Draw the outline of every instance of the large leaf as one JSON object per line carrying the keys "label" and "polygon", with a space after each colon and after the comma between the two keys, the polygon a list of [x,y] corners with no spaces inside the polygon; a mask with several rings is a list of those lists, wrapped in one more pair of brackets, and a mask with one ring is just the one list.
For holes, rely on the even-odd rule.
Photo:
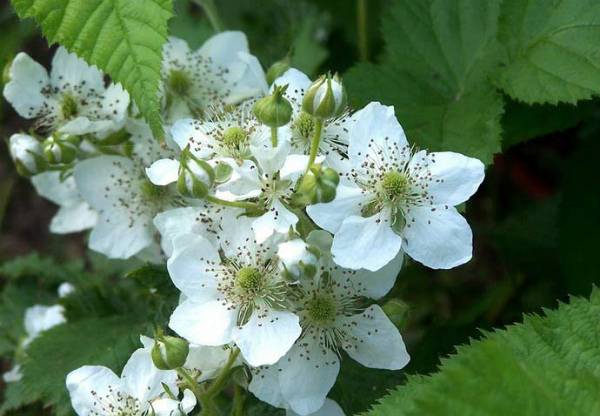
{"label": "large leaf", "polygon": [[28,346],[26,359],[23,366],[22,388],[11,390],[10,401],[0,409],[0,414],[13,408],[40,400],[46,405],[53,406],[53,414],[60,416],[73,414],[65,384],[66,375],[71,371],[83,365],[105,365],[118,373],[131,354],[138,346],[139,327],[135,318],[125,316],[121,317],[84,319],[77,322],[64,324],[45,332]]}
{"label": "large leaf", "polygon": [[345,79],[353,104],[363,105],[372,100],[378,100],[390,105],[394,105],[400,121],[408,132],[409,139],[421,146],[436,150],[453,150],[477,157],[490,164],[493,154],[500,151],[500,118],[502,111],[502,99],[488,79],[498,62],[497,23],[499,12],[499,1],[459,0],[430,0],[424,1],[396,0],[383,22],[383,35],[386,42],[386,54],[380,64],[361,64],[350,70]]}
{"label": "large leaf", "polygon": [[96,65],[110,75],[113,80],[120,82],[128,90],[151,127],[155,135],[162,136],[159,95],[159,88],[162,48],[167,36],[167,23],[172,14],[172,0],[148,0],[142,1],[120,0],[11,0],[20,17],[32,17],[41,26],[43,34],[52,43],[58,43],[77,54],[91,64]]}
{"label": "large leaf", "polygon": [[529,103],[550,103],[567,102],[572,103],[589,97],[600,92],[600,55],[598,51],[598,41],[600,37],[600,3],[596,0],[564,0],[560,1],[538,0],[505,0],[502,4],[502,15],[499,31],[500,38],[506,47],[507,64],[498,76],[497,82],[511,97]]}
{"label": "large leaf", "polygon": [[506,329],[486,334],[483,339],[458,348],[457,354],[442,361],[439,372],[427,377],[411,376],[406,384],[398,388],[372,408],[368,415],[375,416],[441,415],[486,416],[517,414],[523,416],[553,415],[568,416],[600,414],[600,331],[598,327],[598,317],[600,313],[600,290],[594,290],[589,301],[581,298],[573,298],[569,305],[561,304],[557,310],[547,311],[545,317],[534,315],[525,317],[524,323],[510,326]]}

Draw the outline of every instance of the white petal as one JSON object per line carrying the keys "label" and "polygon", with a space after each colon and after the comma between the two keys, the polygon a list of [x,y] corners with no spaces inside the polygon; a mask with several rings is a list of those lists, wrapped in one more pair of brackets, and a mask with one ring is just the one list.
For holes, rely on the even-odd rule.
{"label": "white petal", "polygon": [[[281,179],[285,179],[290,180],[294,182],[305,172],[308,165],[309,156],[305,155],[289,155],[281,167],[280,171],[280,175]],[[325,159],[321,156],[318,156],[315,161],[315,163],[320,163]]]}
{"label": "white petal", "polygon": [[227,78],[227,83],[231,85],[230,90],[224,101],[228,104],[235,104],[249,98],[262,96],[267,93],[268,87],[264,71],[257,58],[249,53],[243,52],[237,52],[237,61],[230,64],[228,68],[229,72]]}
{"label": "white petal", "polygon": [[362,191],[359,187],[342,178],[336,190],[336,196],[334,200],[328,203],[323,203],[307,206],[307,213],[314,222],[322,228],[333,233],[337,232],[341,226],[343,221],[350,216],[356,215],[357,216],[361,214],[362,204],[366,202],[369,198],[369,194]]}
{"label": "white petal", "polygon": [[61,207],[52,219],[50,225],[50,231],[53,233],[60,234],[75,233],[89,229],[95,226],[98,220],[98,215],[86,202],[82,201],[73,205],[65,206]]}
{"label": "white petal", "polygon": [[97,67],[88,65],[85,61],[73,53],[69,53],[64,47],[59,47],[56,52],[52,60],[51,81],[53,86],[61,89],[70,88],[81,88],[83,96],[87,91],[94,90],[99,93],[104,90],[104,85],[103,76]]}
{"label": "white petal", "polygon": [[272,146],[270,129],[265,126],[261,126],[252,136],[250,142],[250,147],[252,154],[256,159],[264,174],[272,174],[281,169],[286,160],[286,156],[289,154],[291,147],[290,141],[291,137],[291,132],[288,126],[281,127],[277,129],[278,141],[276,148]]}
{"label": "white petal", "polygon": [[160,159],[155,162],[148,168],[146,168],[146,174],[151,182],[156,185],[164,186],[177,181],[179,174],[179,167],[180,165],[178,161],[171,159]]}
{"label": "white petal", "polygon": [[30,119],[37,116],[43,105],[46,100],[41,91],[49,85],[49,77],[45,68],[35,61],[25,53],[21,52],[14,59],[10,69],[10,80],[4,87],[4,96],[21,116],[25,118]]}
{"label": "white petal", "polygon": [[164,383],[171,388],[176,390],[177,373],[173,370],[160,370],[155,367],[152,360],[150,349],[140,348],[133,353],[124,367],[121,376],[128,392],[143,403],[148,401],[160,395],[163,390],[162,383]]}
{"label": "white petal", "polygon": [[276,232],[279,233],[287,233],[292,226],[293,228],[298,221],[297,216],[287,209],[279,200],[275,200],[270,208],[266,213],[254,220],[252,224],[252,228],[254,231],[257,243],[260,244],[264,242]]}
{"label": "white petal", "polygon": [[334,279],[342,284],[343,290],[347,290],[347,286],[350,285],[357,295],[364,296],[374,299],[378,299],[386,295],[392,289],[403,263],[403,252],[401,251],[396,257],[382,268],[374,272],[362,269],[356,270],[352,270],[337,268],[333,270],[332,274]]}
{"label": "white petal", "polygon": [[278,361],[292,346],[301,333],[301,329],[298,316],[290,312],[282,311],[278,311],[266,308],[261,308],[261,310],[255,310],[247,323],[241,328],[236,327],[234,331],[234,339],[243,356],[251,366],[270,365]]}
{"label": "white petal", "polygon": [[[100,366],[83,366],[69,373],[66,378],[66,385],[70,395],[72,407],[79,416],[88,416],[96,414],[105,414],[103,408],[105,404],[114,402],[114,395],[125,391],[123,383],[110,369]],[[98,397],[103,397],[102,401],[98,401]]]}
{"label": "white petal", "polygon": [[111,210],[103,213],[99,215],[97,223],[90,234],[89,247],[93,250],[104,254],[110,258],[120,258],[125,259],[135,255],[145,248],[151,245],[154,241],[154,231],[150,218],[134,218],[130,217],[127,211],[119,210]]}
{"label": "white petal", "polygon": [[154,224],[162,236],[161,241],[162,248],[167,256],[171,256],[173,249],[173,242],[176,237],[183,234],[198,234],[207,238],[211,243],[215,243],[216,237],[214,233],[209,231],[218,224],[221,214],[203,205],[199,207],[189,207],[177,208],[159,213],[154,219]]}
{"label": "white petal", "polygon": [[194,408],[196,405],[196,398],[192,391],[188,389],[186,389],[183,394],[183,397],[181,401],[181,407],[186,414],[190,413]]}
{"label": "white petal", "polygon": [[185,234],[178,237],[174,240],[174,251],[172,257],[168,260],[167,265],[170,277],[177,288],[190,299],[196,302],[202,303],[210,300],[216,298],[216,290],[217,278],[212,270],[216,265],[220,264],[219,254],[216,248],[206,239],[200,236],[192,234]]}
{"label": "white petal", "polygon": [[[244,160],[243,164],[240,167],[233,159],[220,159],[224,162],[230,165],[233,169],[231,179],[226,183],[219,186],[218,190],[231,196],[235,199],[246,199],[260,196],[262,184],[258,175],[258,170],[253,162],[249,160]],[[217,196],[227,198],[217,193]]]}
{"label": "white petal", "polygon": [[449,269],[464,264],[472,258],[472,232],[466,220],[452,207],[439,205],[441,206],[428,206],[413,208],[407,215],[407,225],[402,233],[405,240],[403,249],[412,258],[431,268],[438,269]]}
{"label": "white petal", "polygon": [[367,367],[394,370],[402,369],[408,363],[410,359],[400,333],[378,305],[373,305],[362,313],[349,317],[340,317],[336,324],[340,330],[347,333],[343,345],[346,352],[355,360]]}
{"label": "white petal", "polygon": [[34,176],[30,179],[38,194],[58,205],[64,206],[68,206],[72,204],[79,203],[81,200],[74,178],[70,176],[61,181],[61,172],[52,171],[50,172],[45,172]]}
{"label": "white petal", "polygon": [[391,229],[387,214],[383,212],[367,218],[356,216],[352,216],[347,218],[335,235],[332,247],[332,253],[335,263],[343,267],[354,269],[366,269],[372,271],[379,270],[395,258],[401,249],[402,238]]}
{"label": "white petal", "polygon": [[189,56],[190,50],[189,46],[185,40],[170,36],[168,39],[167,43],[164,44],[163,49],[163,67],[167,68],[174,64],[177,66],[181,66],[188,62],[190,58]]}
{"label": "white petal", "polygon": [[48,306],[38,305],[33,305],[25,310],[24,325],[28,336],[27,337],[26,343],[30,342],[40,334],[45,331],[50,329],[58,325],[66,322],[63,306],[59,305]]}
{"label": "white petal", "polygon": [[279,364],[281,371],[279,377],[282,393],[290,408],[299,414],[304,415],[312,413],[320,409],[323,405],[328,393],[335,383],[340,367],[338,356],[331,350],[322,346],[310,334],[299,340]]}
{"label": "white petal", "polygon": [[23,375],[21,371],[21,367],[19,364],[15,364],[9,371],[4,372],[2,376],[2,380],[6,383],[12,383],[20,381],[22,379]]}
{"label": "white petal", "polygon": [[201,304],[197,304],[187,299],[177,307],[171,316],[169,324],[170,328],[190,342],[201,345],[217,346],[226,344],[232,341],[232,329],[236,326],[237,311],[221,301],[215,300]]}
{"label": "white petal", "polygon": [[173,139],[181,150],[185,149],[189,145],[191,152],[197,157],[201,159],[208,159],[214,156],[217,145],[212,134],[207,134],[210,132],[218,133],[220,127],[219,123],[205,122],[201,122],[197,120],[187,118],[176,121],[172,127],[171,132]]}
{"label": "white petal", "polygon": [[225,68],[238,59],[238,52],[248,52],[248,43],[245,33],[238,31],[223,31],[213,36],[206,41],[198,51],[199,54],[211,60],[215,64]]}
{"label": "white petal", "polygon": [[[388,149],[395,149],[402,148],[408,145],[403,129],[397,120],[392,106],[385,106],[377,102],[373,102],[354,114],[354,123],[350,133],[348,154],[351,161],[357,169],[363,161],[372,159],[377,160],[386,159],[386,156],[390,156]],[[379,155],[380,151],[383,155]]]}
{"label": "white petal", "polygon": [[226,363],[230,355],[230,349],[227,349],[221,346],[206,346],[194,345],[190,345],[189,353],[183,368],[201,372],[201,376],[199,377],[198,381],[208,380],[214,378],[219,371]]}
{"label": "white petal", "polygon": [[[315,412],[308,415],[303,416],[345,416],[344,412],[338,404],[334,401],[330,399],[326,399],[325,403],[323,405],[320,409]],[[292,410],[287,409],[286,412],[286,416],[302,416]]]}
{"label": "white petal", "polygon": [[290,68],[281,76],[274,80],[271,90],[272,92],[276,85],[283,86],[288,85],[285,96],[291,103],[295,113],[299,113],[302,106],[303,97],[305,92],[312,83],[308,76],[294,68]]}
{"label": "white petal", "polygon": [[429,163],[429,170],[432,175],[432,179],[429,183],[428,192],[434,199],[434,204],[446,204],[454,206],[463,203],[475,193],[484,178],[484,165],[480,160],[468,157],[458,153],[450,152],[429,153],[429,158],[434,161]]}
{"label": "white petal", "polygon": [[262,366],[249,369],[252,373],[252,379],[247,389],[254,394],[258,399],[275,407],[283,408],[288,407],[282,394],[279,382],[279,367],[277,364],[270,366]]}

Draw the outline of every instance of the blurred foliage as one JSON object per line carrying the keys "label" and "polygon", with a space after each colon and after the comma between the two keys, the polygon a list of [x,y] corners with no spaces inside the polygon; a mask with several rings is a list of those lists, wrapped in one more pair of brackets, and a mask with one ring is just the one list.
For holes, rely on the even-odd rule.
{"label": "blurred foliage", "polygon": [[[394,320],[400,327],[412,359],[405,371],[392,372],[365,368],[342,356],[342,371],[332,395],[349,415],[367,410],[377,398],[412,376],[404,395],[416,394],[427,379],[412,377],[436,371],[441,357],[454,353],[456,346],[481,337],[481,331],[521,321],[522,315],[556,305],[556,299],[566,301],[569,294],[589,295],[593,283],[600,284],[600,273],[593,263],[600,236],[600,199],[595,186],[600,130],[599,105],[595,97],[572,104],[548,104],[558,100],[570,101],[598,94],[596,69],[582,61],[598,47],[589,43],[598,28],[565,24],[564,12],[583,22],[596,18],[598,7],[594,3],[565,0],[559,8],[543,13],[539,24],[511,27],[515,15],[531,23],[532,16],[517,8],[519,0],[485,2],[445,0],[367,0],[368,62],[359,62],[356,1],[335,0],[221,0],[216,3],[226,29],[246,31],[251,49],[266,68],[291,52],[292,64],[314,76],[326,70],[345,71],[351,101],[356,107],[374,99],[394,106],[410,140],[435,149],[462,151],[485,158],[488,165],[485,184],[464,209],[474,233],[474,258],[469,264],[449,271],[428,269],[408,261],[393,291],[381,303],[408,305]],[[49,356],[47,367],[25,367],[25,383],[11,384],[4,392],[4,408],[20,408],[7,415],[43,415],[38,399],[58,405],[57,411],[67,413],[64,373],[86,360],[107,364],[118,372],[128,353],[137,346],[137,334],[151,334],[153,324],[164,325],[178,297],[163,268],[111,261],[85,251],[85,236],[51,236],[46,229],[55,208],[35,195],[27,180],[17,179],[6,152],[0,151],[0,352],[6,369],[10,368],[19,341],[24,335],[22,321],[25,308],[35,303],[44,304],[63,303],[70,322],[38,339],[32,346],[28,363]],[[0,9],[2,26],[0,60],[3,65],[19,50],[26,50],[43,63],[49,63],[51,52],[29,21],[19,22],[6,2]],[[202,9],[190,0],[175,0],[170,32],[198,48],[213,32]],[[536,69],[524,64],[524,59],[552,64],[567,84],[543,81],[552,88],[544,90],[538,82],[545,80]],[[74,345],[102,345],[94,357],[59,351],[53,344],[62,335]],[[0,107],[3,137],[25,127],[7,104]],[[246,406],[249,415],[284,414],[250,397]],[[78,296],[57,300],[56,287],[63,281],[75,282]],[[556,42],[572,60],[557,66],[553,57],[562,53]],[[111,334],[105,331],[106,322],[124,322]],[[13,257],[36,250],[46,256]],[[530,1],[540,11],[550,2]],[[531,43],[532,36],[539,36],[540,43]],[[457,21],[465,25],[460,33]],[[437,399],[449,397],[445,391]]]}

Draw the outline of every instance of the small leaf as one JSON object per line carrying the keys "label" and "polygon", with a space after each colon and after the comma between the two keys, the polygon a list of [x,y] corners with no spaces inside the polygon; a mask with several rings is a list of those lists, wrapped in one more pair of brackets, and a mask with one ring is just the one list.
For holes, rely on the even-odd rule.
{"label": "small leaf", "polygon": [[121,83],[129,92],[152,129],[155,136],[163,137],[160,110],[159,87],[162,53],[162,47],[167,37],[167,23],[172,14],[172,0],[148,0],[142,1],[120,0],[11,0],[20,18],[32,17],[41,27],[44,35],[50,43],[59,43],[85,60],[105,71],[115,81]]}

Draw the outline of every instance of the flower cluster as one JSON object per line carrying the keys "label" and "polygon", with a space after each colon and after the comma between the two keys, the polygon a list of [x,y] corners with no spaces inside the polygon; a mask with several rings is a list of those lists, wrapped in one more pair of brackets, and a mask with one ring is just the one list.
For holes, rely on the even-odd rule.
{"label": "flower cluster", "polygon": [[[294,414],[338,415],[342,410],[326,396],[336,381],[343,352],[364,366],[398,371],[410,361],[399,331],[375,302],[391,290],[406,255],[431,268],[453,268],[471,259],[473,233],[455,207],[473,195],[485,176],[482,162],[453,152],[427,152],[409,144],[392,108],[375,102],[355,111],[348,109],[344,87],[338,76],[324,75],[314,81],[294,68],[286,69],[268,86],[262,67],[249,52],[245,36],[238,32],[224,32],[209,39],[198,51],[191,51],[183,40],[171,39],[164,48],[161,92],[166,138],[157,142],[120,85],[106,85],[101,72],[63,49],[57,50],[50,75],[27,55],[19,53],[12,65],[4,94],[21,116],[34,119],[35,131],[45,135],[15,134],[10,138],[10,150],[19,172],[30,177],[39,193],[61,206],[51,225],[52,232],[65,233],[91,229],[89,247],[112,258],[138,257],[150,262],[167,262],[170,277],[182,295],[168,325],[180,338],[159,335],[133,354],[120,378],[104,367],[83,367],[70,374],[67,381],[74,408],[79,415],[187,414],[199,402],[204,407],[223,377],[239,366],[246,368],[241,385],[265,402]],[[215,382],[199,391],[193,383]]]}

